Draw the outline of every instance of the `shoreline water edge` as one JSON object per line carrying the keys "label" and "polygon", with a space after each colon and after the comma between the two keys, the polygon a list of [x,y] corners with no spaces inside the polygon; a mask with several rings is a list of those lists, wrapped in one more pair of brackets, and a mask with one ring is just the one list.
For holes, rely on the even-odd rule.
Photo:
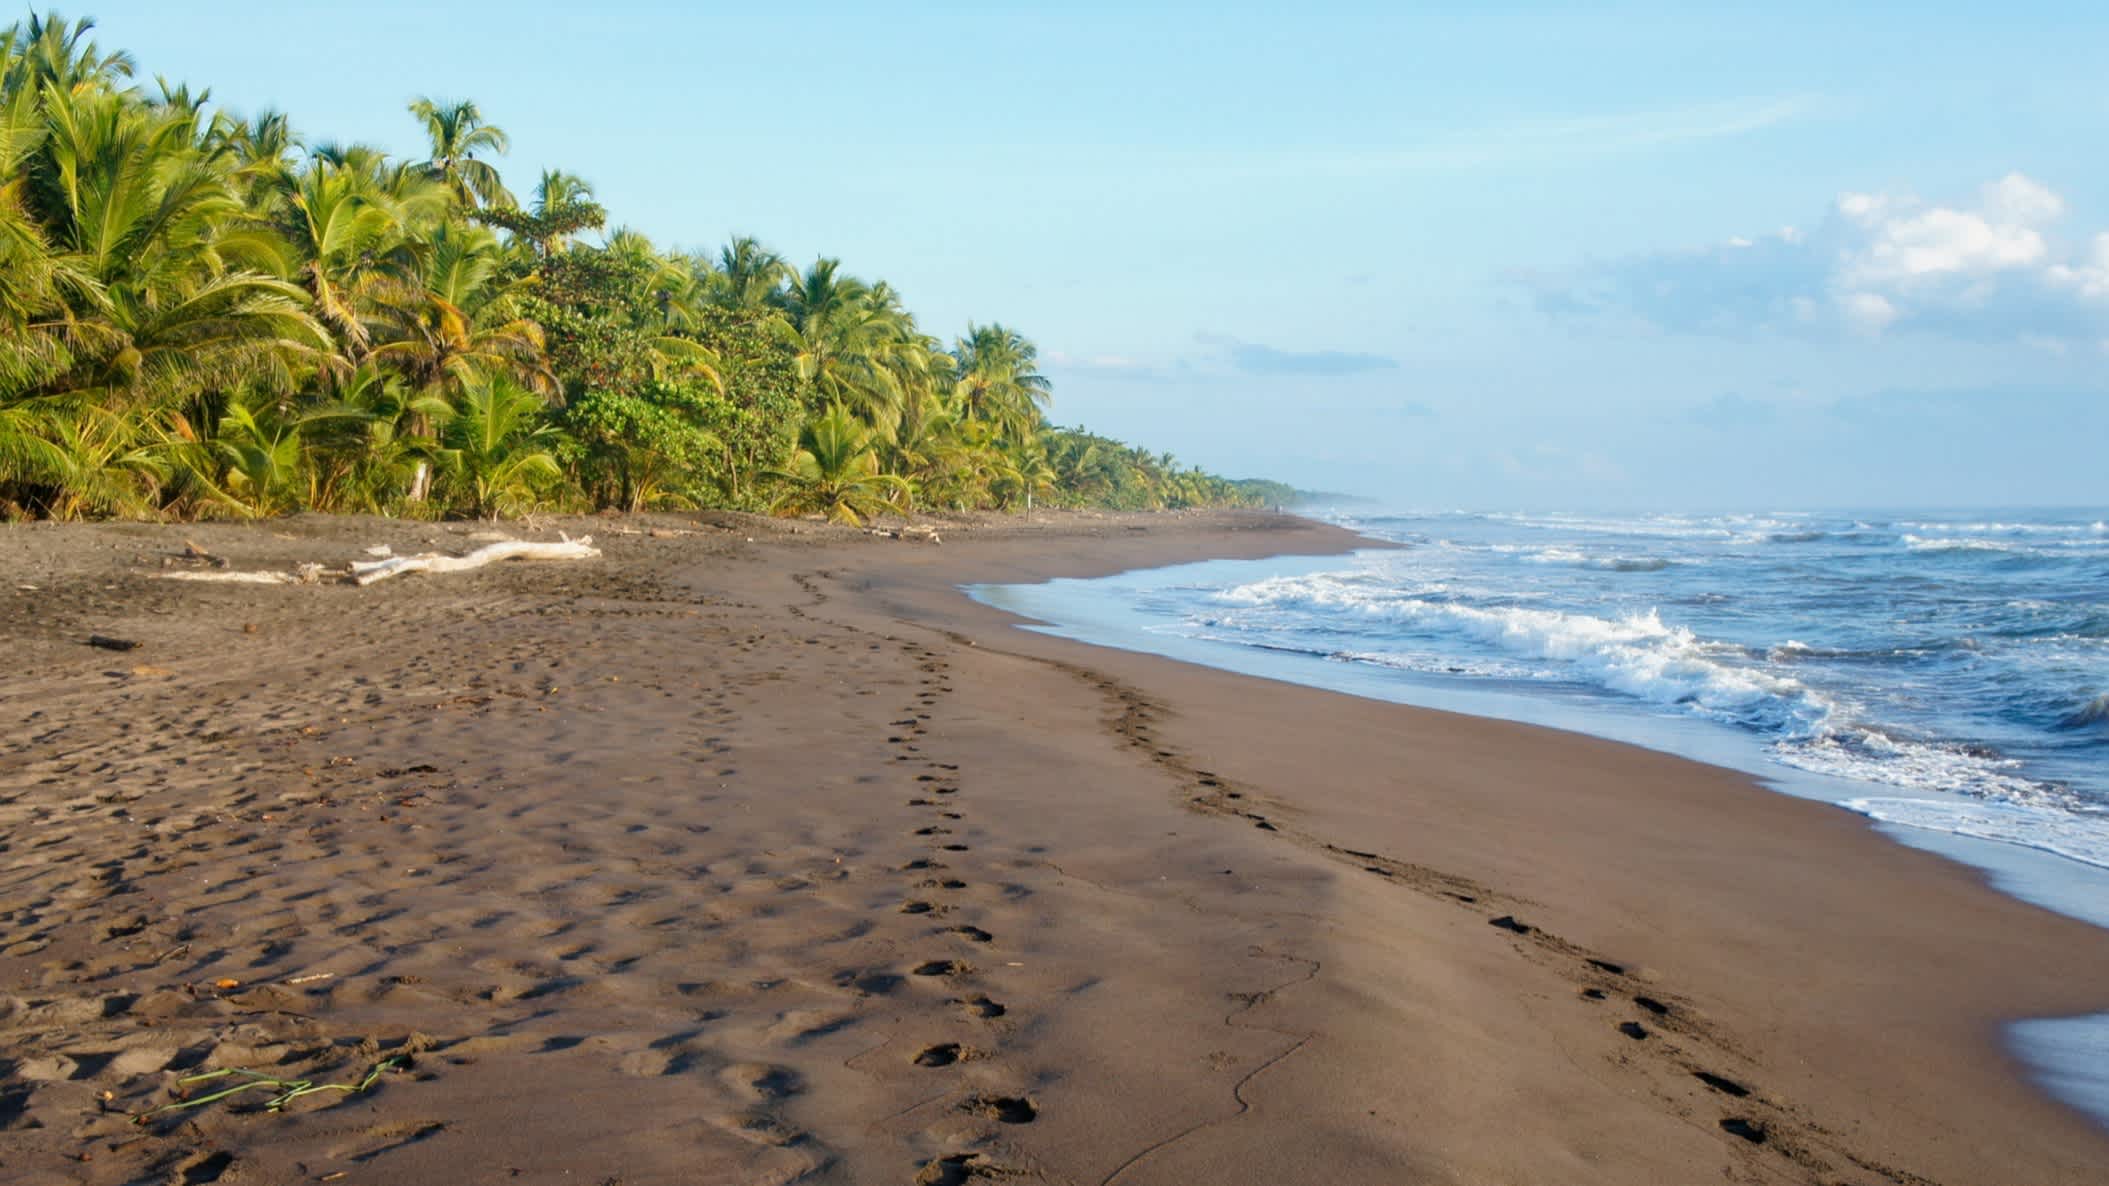
{"label": "shoreline water edge", "polygon": [[[1265,514],[992,516],[942,524],[942,544],[719,514],[554,521],[531,534],[594,534],[602,557],[356,586],[209,586],[159,579],[194,547],[246,570],[444,548],[524,528],[303,517],[242,526],[16,526],[0,532],[13,590],[0,619],[12,655],[0,773],[0,911],[15,924],[0,954],[0,1048],[15,1069],[0,1169],[24,1182],[319,1178],[343,1169],[434,1182],[482,1164],[517,1181],[966,1181],[978,1176],[1135,1183],[1323,1177],[1331,1181],[2091,1183],[2109,1156],[2109,1132],[2031,1087],[2004,1026],[2109,1006],[2109,934],[1994,892],[1961,867],[1873,836],[1863,818],[1765,790],[1747,776],[1587,736],[1375,701],[1044,635],[959,590],[1296,555],[1325,566],[1370,543],[1339,526]],[[365,1089],[265,1107],[172,1095],[182,1076],[234,1068]],[[140,644],[119,656],[84,644],[90,632]],[[2032,1028],[2021,1041],[2073,1049],[2058,1032]]]}
{"label": "shoreline water edge", "polygon": [[[1792,581],[1837,556],[1809,557],[1809,545],[1842,536],[1856,552],[1887,543],[1915,556],[1990,558],[2018,571],[2013,587],[1990,590],[2006,606],[2065,614],[2054,627],[2031,621],[2019,633],[2027,642],[2080,640],[2099,677],[2109,606],[2087,596],[2082,572],[2065,592],[2028,569],[2028,545],[2048,545],[2054,558],[2109,562],[2109,539],[2098,511],[2068,512],[2046,524],[2021,514],[1759,515],[1503,515],[1322,511],[1313,518],[1364,533],[1380,549],[1343,556],[1204,562],[1076,580],[966,587],[969,597],[1029,620],[1051,635],[1400,704],[1505,720],[1632,744],[1743,773],[1784,794],[1835,805],[1865,817],[1881,835],[1972,867],[2003,893],[2109,929],[2109,785],[2099,778],[2102,689],[2088,686],[2042,714],[2081,784],[2046,780],[2027,764],[1979,742],[1911,738],[1898,728],[1852,722],[1836,700],[1773,661],[1847,652],[1793,641],[1708,640],[1663,619],[1662,601],[1723,604],[1740,578],[1729,563],[1767,545],[1796,545]],[[2011,1041],[2038,1081],[2109,1127],[2109,1014],[2016,1021]],[[1702,580],[1615,599],[1597,593],[1599,582],[1652,579],[1674,566],[1710,569]],[[1472,582],[1580,570],[1574,588],[1472,587]],[[1963,637],[1896,645],[1914,658],[1947,646],[1979,658],[1987,646]],[[1796,622],[1803,632],[1826,629],[1786,607],[1753,628]],[[1492,520],[1506,529],[1487,539],[1442,539]],[[1499,572],[1456,562],[1458,552],[1497,556]],[[2045,599],[2017,600],[2026,579]],[[1701,548],[1664,549],[1664,542],[1694,539]],[[1420,565],[1401,550],[1439,553]],[[2018,694],[2051,699],[2042,687]]]}

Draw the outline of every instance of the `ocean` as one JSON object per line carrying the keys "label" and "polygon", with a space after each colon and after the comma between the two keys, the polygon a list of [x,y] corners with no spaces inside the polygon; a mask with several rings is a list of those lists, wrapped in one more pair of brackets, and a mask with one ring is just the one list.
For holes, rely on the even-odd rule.
{"label": "ocean", "polygon": [[[1334,690],[1610,737],[1753,773],[1778,790],[1831,802],[1869,818],[1886,835],[1981,868],[2004,891],[2109,928],[2109,509],[1633,514],[1462,512],[1337,507],[1304,512],[1402,546],[1342,556],[1200,563],[1085,580],[970,589],[982,601],[1039,621],[1051,633]],[[2015,1027],[2014,1046],[2048,1087],[2109,1125],[2109,1017],[2039,1020]]]}

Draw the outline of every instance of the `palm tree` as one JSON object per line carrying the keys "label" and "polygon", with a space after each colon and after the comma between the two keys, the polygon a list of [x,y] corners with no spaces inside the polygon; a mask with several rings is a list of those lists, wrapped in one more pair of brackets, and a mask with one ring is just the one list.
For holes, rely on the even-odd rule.
{"label": "palm tree", "polygon": [[504,255],[495,235],[483,227],[444,226],[422,245],[425,260],[422,272],[371,288],[367,329],[375,343],[368,357],[406,377],[418,391],[452,396],[482,377],[497,374],[541,395],[554,397],[558,387],[542,361],[542,327],[520,315],[497,283]]}
{"label": "palm tree", "polygon": [[809,388],[809,405],[844,407],[874,429],[882,440],[896,432],[908,397],[904,381],[928,370],[928,341],[917,334],[890,287],[869,285],[840,271],[840,261],[822,257],[803,273],[792,273],[780,298],[782,317],[774,326],[782,340],[793,350],[801,377]]}
{"label": "palm tree", "polygon": [[422,166],[452,194],[465,210],[484,206],[513,206],[513,197],[503,186],[498,169],[475,155],[485,151],[501,155],[509,151],[509,136],[500,128],[485,122],[476,103],[466,100],[443,104],[422,96],[410,104],[409,111],[420,121],[430,141],[430,157]]}
{"label": "palm tree", "polygon": [[1036,437],[1021,444],[1014,445],[1004,454],[1002,470],[994,488],[1000,505],[1007,508],[1022,499],[1024,509],[1029,512],[1034,508],[1037,496],[1054,492],[1059,478],[1044,443]]}
{"label": "palm tree", "polygon": [[710,276],[710,286],[717,303],[736,310],[760,312],[774,305],[791,274],[789,267],[781,257],[750,236],[736,236],[720,251],[716,266]]}
{"label": "palm tree", "polygon": [[87,17],[69,24],[56,11],[40,18],[33,10],[25,23],[0,34],[0,60],[9,64],[7,86],[40,90],[47,85],[72,95],[113,88],[133,75],[137,66],[131,54],[119,51],[104,55],[88,35],[96,23]]}
{"label": "palm tree", "polygon": [[25,185],[24,166],[41,141],[44,132],[36,111],[36,93],[26,88],[0,95],[0,406],[23,391],[62,372],[71,357],[68,349],[75,327],[68,300],[93,310],[100,304],[101,290],[75,257],[57,251],[23,204]]}
{"label": "palm tree", "polygon": [[359,419],[357,410],[330,406],[300,412],[278,403],[253,399],[232,399],[222,411],[212,440],[188,451],[190,476],[208,488],[216,500],[246,515],[259,516],[281,514],[319,503],[317,483],[322,475],[311,456],[317,427],[333,421]]}
{"label": "palm tree", "polygon": [[834,521],[856,526],[870,516],[881,512],[906,492],[906,483],[899,477],[880,472],[872,431],[839,405],[807,421],[801,428],[797,450],[787,468],[767,473],[784,487],[771,506],[776,513],[822,514]]}
{"label": "palm tree", "polygon": [[491,379],[468,386],[444,431],[443,466],[460,506],[483,518],[530,509],[542,500],[542,492],[563,476],[552,450],[559,439],[555,428],[542,420],[542,400],[536,394],[506,379]]}
{"label": "palm tree", "polygon": [[383,201],[378,178],[364,167],[369,159],[334,151],[317,156],[304,171],[276,176],[281,214],[277,227],[297,257],[299,274],[320,320],[328,326],[355,362],[364,355],[369,340],[360,316],[357,288],[375,273],[378,259],[402,242],[396,215]]}
{"label": "palm tree", "polygon": [[288,387],[296,364],[310,363],[326,354],[330,338],[306,309],[306,294],[281,277],[286,263],[281,240],[244,224],[233,156],[202,133],[195,113],[139,105],[120,93],[47,91],[42,102],[47,135],[28,167],[24,206],[39,220],[52,244],[98,285],[103,295],[68,371],[42,385],[42,394],[123,406],[142,402],[163,407],[252,380]]}
{"label": "palm tree", "polygon": [[167,441],[118,409],[88,405],[60,414],[48,409],[25,407],[0,408],[0,476],[29,506],[55,519],[71,519],[85,516],[137,516],[151,512],[168,471]]}
{"label": "palm tree", "polygon": [[966,419],[994,424],[1007,439],[1023,440],[1037,427],[1052,390],[1051,382],[1037,371],[1037,347],[1018,332],[994,323],[982,327],[970,324],[968,334],[955,343],[956,379],[952,391]]}
{"label": "palm tree", "polygon": [[539,256],[546,258],[564,251],[577,232],[604,226],[606,211],[594,201],[591,186],[576,175],[557,170],[546,170],[538,183],[534,208],[531,212],[508,208],[486,208],[472,213],[478,221],[507,230],[531,245]]}

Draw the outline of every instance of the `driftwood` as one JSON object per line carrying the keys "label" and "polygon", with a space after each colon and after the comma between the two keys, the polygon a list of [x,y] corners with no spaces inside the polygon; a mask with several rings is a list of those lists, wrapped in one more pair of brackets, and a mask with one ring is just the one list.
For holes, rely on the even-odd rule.
{"label": "driftwood", "polygon": [[252,584],[318,584],[324,568],[318,564],[302,564],[294,572],[264,571],[243,572],[229,571],[176,571],[159,574],[161,579],[211,583]]}
{"label": "driftwood", "polygon": [[459,557],[433,553],[353,563],[350,567],[353,583],[363,586],[396,576],[416,572],[447,573],[472,570],[494,562],[510,559],[568,560],[598,557],[601,553],[591,546],[592,536],[576,540],[564,539],[560,543],[507,540],[491,543]]}
{"label": "driftwood", "polygon": [[134,650],[142,644],[136,640],[96,634],[91,634],[88,640],[88,645],[96,648],[120,652]]}
{"label": "driftwood", "polygon": [[868,528],[867,533],[885,538],[920,541],[936,544],[942,543],[937,527],[924,525],[910,525],[899,528]]}
{"label": "driftwood", "polygon": [[215,568],[224,569],[230,566],[229,561],[200,547],[194,541],[186,540],[183,551],[176,558],[186,561],[203,563]]}
{"label": "driftwood", "polygon": [[[563,539],[559,542],[497,540],[459,557],[431,552],[413,556],[393,556],[385,546],[367,549],[368,554],[385,557],[377,560],[352,562],[341,576],[359,587],[411,572],[445,573],[467,571],[506,559],[570,560],[600,556],[589,535],[578,540]],[[289,571],[171,571],[157,574],[161,579],[213,583],[279,585],[308,585],[321,583],[326,571],[321,564],[304,563]]]}

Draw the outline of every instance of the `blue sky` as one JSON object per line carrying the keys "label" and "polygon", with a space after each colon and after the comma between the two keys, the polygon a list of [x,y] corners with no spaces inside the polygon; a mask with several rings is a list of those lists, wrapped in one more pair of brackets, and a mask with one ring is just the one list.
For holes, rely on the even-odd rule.
{"label": "blue sky", "polygon": [[1036,338],[1056,382],[1055,415],[1220,469],[1438,507],[1783,507],[2109,503],[2109,120],[2109,17],[2088,5],[1596,5],[1154,5],[727,6],[635,3],[233,4],[101,0],[98,37],[236,110],[282,107],[311,140],[362,140],[414,154],[419,142],[403,107],[413,96],[473,97],[515,140],[503,167],[522,190],[545,165],[588,177],[615,218],[675,247],[713,248],[731,232],[752,233],[800,262],[822,252],[898,286],[934,333],[998,319]]}

